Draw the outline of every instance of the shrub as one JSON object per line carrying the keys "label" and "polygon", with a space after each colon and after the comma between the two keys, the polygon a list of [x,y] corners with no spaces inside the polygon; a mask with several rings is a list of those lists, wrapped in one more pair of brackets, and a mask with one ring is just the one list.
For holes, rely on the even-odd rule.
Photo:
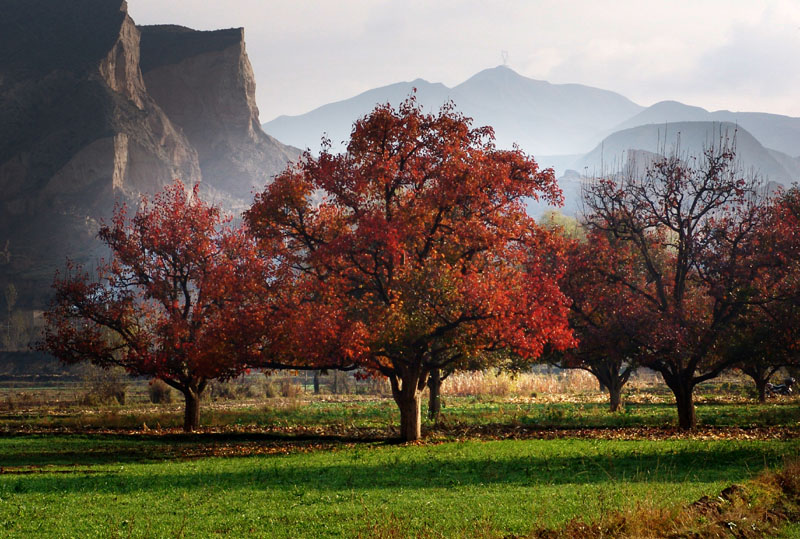
{"label": "shrub", "polygon": [[173,397],[172,388],[163,381],[159,379],[153,379],[148,388],[148,395],[151,403],[158,404],[169,404],[173,402]]}
{"label": "shrub", "polygon": [[278,385],[272,380],[267,379],[264,384],[264,393],[266,398],[274,398],[279,396],[280,392]]}
{"label": "shrub", "polygon": [[232,382],[211,381],[208,386],[205,392],[206,398],[212,401],[223,400],[235,400],[238,395],[237,389]]}
{"label": "shrub", "polygon": [[299,384],[295,383],[290,379],[282,379],[280,387],[280,393],[282,397],[287,398],[295,398],[299,396],[302,392],[302,388]]}
{"label": "shrub", "polygon": [[117,404],[124,405],[126,400],[127,381],[124,370],[120,368],[113,368],[105,369],[89,365],[83,376],[83,381],[84,393],[79,397],[78,402],[83,405],[94,406],[102,404]]}

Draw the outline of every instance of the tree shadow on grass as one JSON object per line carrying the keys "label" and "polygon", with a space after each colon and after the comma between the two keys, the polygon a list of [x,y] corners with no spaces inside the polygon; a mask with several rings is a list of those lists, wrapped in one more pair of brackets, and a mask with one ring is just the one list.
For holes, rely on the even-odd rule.
{"label": "tree shadow on grass", "polygon": [[548,455],[546,446],[528,455],[499,455],[484,450],[480,456],[464,454],[463,449],[427,451],[423,448],[405,448],[387,451],[354,450],[275,459],[209,459],[190,464],[176,463],[151,469],[145,474],[111,470],[105,473],[62,475],[53,474],[18,477],[0,476],[1,491],[49,494],[80,492],[123,494],[142,492],[153,493],[218,489],[229,491],[245,490],[306,491],[343,491],[381,489],[420,489],[504,485],[525,486],[616,483],[742,481],[764,467],[779,464],[789,447],[726,444],[719,447],[693,447],[684,445],[668,451],[656,445],[638,448],[632,444],[622,447],[611,444],[600,452],[592,451],[588,441],[564,454],[563,446],[555,455]]}
{"label": "tree shadow on grass", "polygon": [[133,463],[158,462],[169,460],[198,458],[212,456],[246,456],[252,454],[281,454],[355,444],[390,444],[396,442],[383,436],[365,435],[356,436],[243,432],[239,433],[147,434],[119,434],[23,435],[0,438],[0,468],[5,469],[3,473],[9,473],[9,468],[52,466],[88,466]]}

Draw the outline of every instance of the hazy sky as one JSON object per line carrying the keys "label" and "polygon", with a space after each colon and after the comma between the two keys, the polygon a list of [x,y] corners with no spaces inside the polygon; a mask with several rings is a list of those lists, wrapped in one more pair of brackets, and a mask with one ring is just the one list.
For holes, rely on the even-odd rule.
{"label": "hazy sky", "polygon": [[326,103],[344,99],[374,87],[421,78],[453,87],[479,71],[502,63],[502,51],[508,51],[508,66],[525,76],[557,83],[579,83],[616,91],[644,106],[669,98],[709,109],[751,110],[800,116],[800,0],[675,0],[671,1],[623,0],[532,0],[528,1],[452,0],[225,0],[128,0],[130,14],[138,24],[174,23],[202,30],[244,26],[248,54],[256,74],[258,103],[263,123],[281,114],[301,114]]}

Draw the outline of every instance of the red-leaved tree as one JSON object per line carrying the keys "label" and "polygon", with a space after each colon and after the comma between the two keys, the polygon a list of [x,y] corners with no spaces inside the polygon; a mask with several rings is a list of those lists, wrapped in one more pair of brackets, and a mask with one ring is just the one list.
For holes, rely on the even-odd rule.
{"label": "red-leaved tree", "polygon": [[765,207],[753,179],[743,176],[735,165],[735,151],[723,141],[718,147],[708,149],[701,157],[684,159],[675,155],[657,159],[641,174],[632,166],[629,173],[599,180],[585,189],[588,226],[593,230],[608,234],[637,254],[630,262],[639,268],[598,268],[610,283],[623,286],[636,304],[643,322],[639,340],[643,346],[640,358],[643,364],[659,372],[675,396],[680,427],[690,429],[697,425],[692,391],[697,384],[715,377],[735,363],[734,359],[723,353],[723,338],[753,303],[761,300],[757,283],[769,273],[775,261],[761,237],[765,218]]}
{"label": "red-leaved tree", "polygon": [[217,209],[204,203],[198,198],[197,189],[188,192],[177,180],[154,197],[152,203],[144,198],[133,219],[128,219],[125,207],[117,208],[110,226],[103,226],[98,235],[111,250],[111,260],[101,262],[94,277],[79,267],[69,267],[64,275],[57,275],[54,283],[55,297],[45,316],[47,324],[41,348],[67,363],[89,361],[102,367],[123,366],[129,373],[160,379],[182,393],[185,399],[184,431],[192,431],[198,426],[200,397],[209,380],[238,376],[263,348],[267,312],[264,299],[276,282],[271,259],[256,256],[252,239],[243,230],[230,227]]}
{"label": "red-leaved tree", "polygon": [[496,150],[490,128],[471,129],[469,121],[446,105],[438,115],[424,114],[411,97],[396,110],[385,104],[355,123],[346,154],[334,155],[324,150],[317,159],[306,153],[301,163],[278,176],[246,214],[246,222],[256,236],[271,245],[278,239],[286,250],[280,257],[296,272],[296,307],[286,324],[288,347],[297,364],[321,364],[332,361],[359,366],[366,372],[388,376],[401,416],[401,437],[407,441],[420,438],[420,396],[432,369],[448,369],[483,361],[487,366],[508,356],[496,352],[508,350],[527,358],[538,357],[547,343],[560,349],[573,343],[566,321],[567,301],[556,284],[561,268],[558,239],[539,227],[524,212],[527,197],[561,200],[552,170],[540,171],[535,161],[518,150]]}
{"label": "red-leaved tree", "polygon": [[[610,410],[614,412],[620,410],[622,389],[637,366],[642,352],[641,335],[646,332],[648,322],[642,315],[639,301],[629,286],[645,287],[647,278],[637,261],[637,252],[607,233],[595,229],[580,238],[572,240],[567,250],[567,270],[559,282],[563,291],[571,301],[569,320],[578,342],[577,346],[550,356],[550,362],[562,368],[582,369],[593,374],[609,394]],[[619,279],[608,279],[608,275],[625,275],[625,284]]]}
{"label": "red-leaved tree", "polygon": [[724,353],[728,357],[735,360],[738,368],[754,380],[760,402],[766,401],[766,387],[771,377],[783,368],[795,368],[800,365],[800,192],[796,186],[773,197],[767,211],[760,234],[760,243],[764,246],[761,264],[770,266],[770,271],[762,273],[754,284],[759,300],[753,303],[726,335]]}

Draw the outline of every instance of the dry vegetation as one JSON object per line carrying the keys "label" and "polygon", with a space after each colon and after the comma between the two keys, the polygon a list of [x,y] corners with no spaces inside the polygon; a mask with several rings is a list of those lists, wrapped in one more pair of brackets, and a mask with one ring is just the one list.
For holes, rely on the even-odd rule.
{"label": "dry vegetation", "polygon": [[612,511],[596,522],[586,523],[577,518],[558,530],[546,529],[533,531],[531,537],[545,539],[591,539],[599,537],[616,538],[749,538],[776,537],[786,526],[786,522],[800,522],[800,460],[789,461],[780,471],[767,471],[743,485],[733,484],[723,490],[715,497],[705,496],[685,507],[669,508],[660,507],[651,500],[639,503],[622,511]]}
{"label": "dry vegetation", "polygon": [[[21,413],[39,410],[61,411],[78,408],[89,410],[112,407],[131,409],[151,408],[150,404],[179,406],[182,395],[162,382],[128,378],[118,371],[107,372],[91,366],[79,378],[56,382],[0,382],[0,413]],[[305,402],[341,397],[345,400],[380,399],[390,397],[391,392],[386,379],[357,379],[346,373],[332,372],[319,376],[319,394],[314,392],[313,372],[250,374],[227,382],[213,381],[203,396],[212,409],[220,402],[224,408],[236,405],[246,406],[274,399],[287,399]],[[472,397],[484,399],[509,399],[536,402],[572,402],[603,403],[608,397],[591,374],[580,370],[511,374],[488,371],[460,373],[449,376],[442,384],[442,397]],[[635,373],[625,389],[625,401],[633,403],[672,402],[671,396],[655,372]],[[720,379],[698,398],[698,402],[715,401],[737,402],[747,400],[752,385],[746,377],[731,375]]]}

